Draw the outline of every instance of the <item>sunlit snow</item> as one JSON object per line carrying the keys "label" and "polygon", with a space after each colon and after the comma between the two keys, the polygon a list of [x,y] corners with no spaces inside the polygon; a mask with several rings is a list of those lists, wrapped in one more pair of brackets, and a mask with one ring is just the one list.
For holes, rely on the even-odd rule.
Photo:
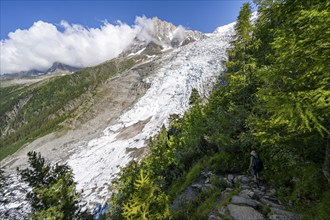
{"label": "sunlit snow", "polygon": [[[132,159],[126,151],[127,148],[140,148],[145,146],[145,141],[156,134],[171,114],[183,114],[189,107],[188,103],[192,88],[196,88],[202,96],[207,96],[219,75],[223,70],[223,66],[222,61],[226,60],[226,50],[229,45],[229,37],[232,33],[233,24],[217,30],[217,32],[206,39],[189,44],[164,55],[162,59],[164,65],[159,68],[156,73],[146,80],[150,81],[151,87],[143,97],[137,102],[135,106],[120,117],[118,123],[105,129],[102,136],[96,139],[92,140],[86,145],[80,147],[79,152],[73,155],[69,160],[69,164],[73,169],[79,190],[84,189],[83,194],[86,200],[92,202],[98,202],[104,200],[109,194],[109,187],[113,178],[119,170],[118,166],[125,166]],[[147,121],[141,132],[127,138],[118,138],[127,128],[143,121]]]}

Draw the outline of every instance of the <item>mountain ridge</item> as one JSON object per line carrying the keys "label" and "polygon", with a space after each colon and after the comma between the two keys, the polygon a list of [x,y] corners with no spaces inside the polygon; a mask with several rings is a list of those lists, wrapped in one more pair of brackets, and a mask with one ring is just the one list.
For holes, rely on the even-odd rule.
{"label": "mountain ridge", "polygon": [[14,73],[9,73],[11,74],[5,73],[1,75],[0,74],[0,79],[6,79],[25,78],[29,78],[42,76],[50,74],[59,73],[72,73],[76,71],[81,69],[80,67],[76,67],[72,66],[56,61],[47,69],[43,71],[41,70],[34,69],[26,71],[22,71]]}

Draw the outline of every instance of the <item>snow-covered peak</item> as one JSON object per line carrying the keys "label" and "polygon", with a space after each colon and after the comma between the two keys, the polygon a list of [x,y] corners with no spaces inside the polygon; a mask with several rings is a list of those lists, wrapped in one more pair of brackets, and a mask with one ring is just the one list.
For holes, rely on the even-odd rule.
{"label": "snow-covered peak", "polygon": [[[207,37],[206,35],[198,31],[188,30],[182,26],[176,26],[169,22],[161,20],[157,17],[154,17],[149,24],[144,26],[136,36],[132,44],[119,56],[126,56],[129,54],[134,54],[143,49],[147,47],[150,43],[158,45],[163,48],[175,48],[186,45],[197,40],[203,39]],[[152,55],[151,53],[147,55]]]}

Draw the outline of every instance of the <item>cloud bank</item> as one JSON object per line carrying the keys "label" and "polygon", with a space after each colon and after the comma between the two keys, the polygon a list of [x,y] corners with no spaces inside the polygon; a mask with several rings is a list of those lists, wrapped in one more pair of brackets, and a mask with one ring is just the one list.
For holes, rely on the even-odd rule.
{"label": "cloud bank", "polygon": [[59,26],[64,30],[61,31],[53,24],[41,21],[37,21],[28,30],[21,30],[19,29],[14,32],[9,33],[7,40],[1,40],[1,74],[6,73],[11,73],[30,70],[32,69],[45,70],[51,66],[54,62],[58,61],[72,66],[81,67],[93,66],[102,62],[118,56],[137,36],[140,40],[151,41],[150,33],[153,29],[153,25],[152,20],[145,17],[137,17],[133,26],[119,22],[115,25],[105,22],[98,28],[87,28],[77,24],[70,24],[63,20]]}

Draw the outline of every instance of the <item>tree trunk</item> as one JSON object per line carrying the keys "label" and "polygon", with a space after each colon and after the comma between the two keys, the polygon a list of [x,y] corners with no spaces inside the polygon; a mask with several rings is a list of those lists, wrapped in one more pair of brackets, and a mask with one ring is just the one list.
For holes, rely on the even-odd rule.
{"label": "tree trunk", "polygon": [[329,137],[327,140],[327,145],[325,151],[325,157],[323,165],[323,173],[326,178],[330,184],[330,150]]}

